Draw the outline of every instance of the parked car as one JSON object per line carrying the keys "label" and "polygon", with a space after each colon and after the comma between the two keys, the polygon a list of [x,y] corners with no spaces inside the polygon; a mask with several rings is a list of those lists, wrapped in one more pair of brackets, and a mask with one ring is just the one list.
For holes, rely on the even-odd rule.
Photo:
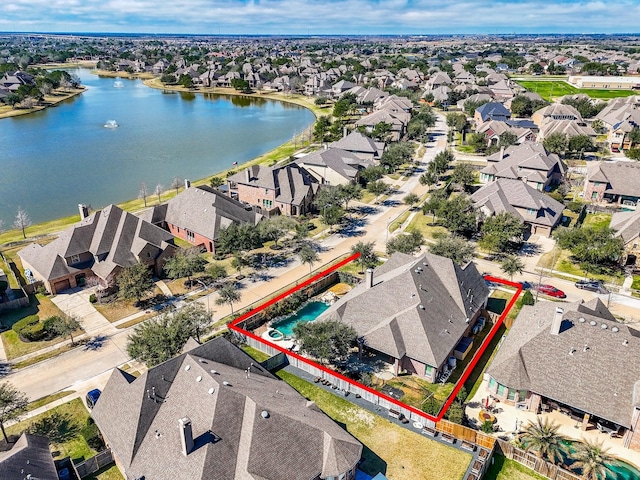
{"label": "parked car", "polygon": [[97,389],[92,389],[94,390],[89,391],[86,396],[86,402],[88,409],[92,409],[98,400],[101,394],[101,390]]}
{"label": "parked car", "polygon": [[540,293],[550,296],[558,298],[566,298],[566,294],[562,291],[551,285],[545,284],[540,284],[533,288]]}
{"label": "parked car", "polygon": [[608,293],[608,291],[600,281],[592,280],[581,280],[577,282],[576,281],[575,286],[579,289],[581,289],[598,293]]}

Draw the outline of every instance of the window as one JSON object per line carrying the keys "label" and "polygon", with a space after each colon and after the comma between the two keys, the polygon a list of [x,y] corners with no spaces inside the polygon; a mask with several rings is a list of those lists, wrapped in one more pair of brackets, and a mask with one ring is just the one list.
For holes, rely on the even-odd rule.
{"label": "window", "polygon": [[508,400],[515,401],[516,391],[515,389],[510,389],[508,390],[508,394],[507,396]]}
{"label": "window", "polygon": [[527,214],[533,216],[535,216],[537,214],[537,210],[529,208],[527,210]]}
{"label": "window", "polygon": [[492,391],[493,390],[496,384],[496,382],[494,378],[490,377],[489,383],[489,387]]}
{"label": "window", "polygon": [[80,262],[80,255],[76,254],[71,256],[71,264],[76,264]]}
{"label": "window", "polygon": [[273,201],[271,200],[263,199],[262,202],[263,207],[267,208],[271,208],[273,204]]}
{"label": "window", "polygon": [[507,389],[504,385],[498,384],[497,393],[498,396],[503,397],[505,396],[505,391],[506,393]]}
{"label": "window", "polygon": [[426,365],[425,372],[425,376],[432,376],[433,368],[432,366],[428,365]]}
{"label": "window", "polygon": [[597,198],[597,192],[593,191],[591,195],[591,199],[594,200]]}
{"label": "window", "polygon": [[186,232],[186,236],[187,240],[188,241],[192,242],[195,241],[195,236],[193,232],[187,230]]}

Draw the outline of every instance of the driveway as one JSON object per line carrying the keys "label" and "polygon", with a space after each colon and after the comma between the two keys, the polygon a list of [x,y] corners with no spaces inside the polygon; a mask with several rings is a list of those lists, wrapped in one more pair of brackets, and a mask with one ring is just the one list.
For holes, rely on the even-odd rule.
{"label": "driveway", "polygon": [[90,296],[95,290],[95,288],[74,288],[57,294],[51,298],[52,302],[66,314],[77,319],[81,324],[86,333],[91,334],[92,332],[109,333],[115,333],[117,330],[105,317],[96,310],[89,300]]}

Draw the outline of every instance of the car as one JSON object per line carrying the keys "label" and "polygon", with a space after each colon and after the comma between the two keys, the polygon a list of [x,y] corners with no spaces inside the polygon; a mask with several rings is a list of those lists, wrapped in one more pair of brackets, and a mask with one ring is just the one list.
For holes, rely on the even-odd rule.
{"label": "car", "polygon": [[535,290],[542,294],[558,298],[566,298],[566,294],[562,291],[551,285],[545,284],[540,284],[535,287]]}
{"label": "car", "polygon": [[576,288],[594,292],[599,293],[608,293],[607,289],[604,286],[601,281],[593,280],[581,280],[575,283]]}
{"label": "car", "polygon": [[99,398],[101,394],[101,390],[97,389],[93,389],[87,393],[85,400],[88,408],[91,409],[94,407]]}

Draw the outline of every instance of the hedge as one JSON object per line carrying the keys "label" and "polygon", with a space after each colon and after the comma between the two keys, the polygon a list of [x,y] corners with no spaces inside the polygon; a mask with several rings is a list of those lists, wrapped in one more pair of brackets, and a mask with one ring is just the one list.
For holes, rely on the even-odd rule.
{"label": "hedge", "polygon": [[13,324],[12,328],[17,334],[21,334],[22,329],[31,325],[33,325],[39,322],[39,317],[36,315],[30,315],[20,320]]}

